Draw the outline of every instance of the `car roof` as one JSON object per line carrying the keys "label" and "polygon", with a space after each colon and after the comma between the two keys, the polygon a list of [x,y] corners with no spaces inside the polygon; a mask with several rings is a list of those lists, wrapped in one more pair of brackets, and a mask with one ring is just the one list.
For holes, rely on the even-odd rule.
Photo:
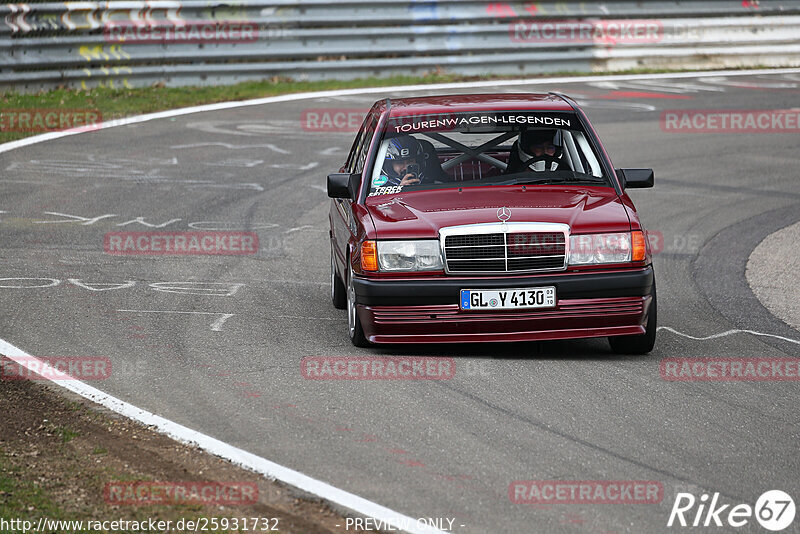
{"label": "car roof", "polygon": [[384,112],[390,104],[390,116],[395,117],[410,115],[465,112],[501,111],[574,111],[572,104],[561,95],[552,93],[504,93],[500,94],[466,94],[444,95],[395,99],[386,99],[376,102],[377,111]]}

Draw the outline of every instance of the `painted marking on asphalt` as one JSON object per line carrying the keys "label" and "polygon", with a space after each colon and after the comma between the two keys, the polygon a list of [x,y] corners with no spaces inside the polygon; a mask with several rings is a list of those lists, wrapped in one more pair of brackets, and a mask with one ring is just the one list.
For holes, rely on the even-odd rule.
{"label": "painted marking on asphalt", "polygon": [[152,224],[145,221],[143,216],[142,218],[141,216],[131,220],[121,223],[119,223],[115,226],[125,226],[131,224],[138,223],[150,228],[162,228],[170,224],[181,221],[181,218],[172,219],[166,222],[159,224]]}
{"label": "painted marking on asphalt", "polygon": [[283,233],[292,233],[297,231],[310,229],[312,230],[316,228],[312,225],[302,225],[302,226],[290,228]]}
{"label": "painted marking on asphalt", "polygon": [[778,335],[743,329],[733,329],[703,337],[698,337],[687,334],[666,326],[659,326],[656,331],[665,330],[671,332],[677,335],[685,337],[690,339],[703,341],[708,340],[715,339],[735,334],[742,333],[778,339],[800,345],[800,340],[796,340]]}
{"label": "painted marking on asphalt", "polygon": [[157,431],[182,443],[194,446],[272,480],[278,480],[367,517],[378,519],[398,530],[403,528],[413,534],[445,534],[444,532],[424,524],[418,524],[416,520],[351,493],[236,447],[132,405],[78,380],[53,380],[47,376],[57,376],[48,363],[32,356],[0,338],[0,354],[72,392],[142,424],[153,427]]}
{"label": "painted marking on asphalt", "polygon": [[[105,180],[113,180],[136,185],[167,184],[165,183],[184,184],[188,187],[198,187],[263,190],[262,185],[255,183],[220,183],[209,180],[186,180],[172,179],[159,168],[152,168],[151,165],[160,165],[164,162],[154,162],[146,160],[138,161],[123,159],[109,159],[98,161],[89,153],[87,161],[79,160],[31,160],[27,162],[13,162],[5,169],[11,174],[22,172],[30,172],[67,177],[83,178]],[[4,145],[0,145],[0,153],[2,150]]]}
{"label": "painted marking on asphalt", "polygon": [[723,76],[746,76],[787,74],[800,75],[800,69],[794,68],[768,69],[733,71],[716,71],[673,73],[594,76],[560,77],[508,80],[494,80],[437,84],[427,84],[392,87],[378,87],[298,93],[233,102],[225,102],[184,108],[106,121],[87,128],[80,128],[48,133],[0,144],[0,153],[43,142],[92,131],[98,131],[109,128],[198,113],[284,102],[377,93],[381,94],[420,91],[435,91],[470,88],[493,88],[523,85],[546,85],[570,83],[615,82],[643,80],[698,79]]}
{"label": "painted marking on asphalt", "polygon": [[[160,291],[170,293],[189,294],[217,296],[232,296],[236,294],[239,289],[245,285],[244,283],[203,282],[158,282],[149,284],[149,287],[156,291]],[[182,287],[177,284],[184,284],[190,287]],[[211,287],[202,287],[204,284]],[[222,287],[214,287],[212,286],[224,286]]]}
{"label": "painted marking on asphalt", "polygon": [[625,82],[605,81],[594,83],[590,83],[589,85],[600,88],[612,90],[626,89],[627,88],[637,90],[651,90],[655,89],[664,93],[675,93],[682,94],[686,93],[711,92],[725,92],[726,88],[693,83],[668,83],[658,80],[639,80]]}
{"label": "painted marking on asphalt", "polygon": [[103,291],[127,288],[135,286],[136,281],[129,280],[121,283],[92,283],[91,286],[85,283],[80,279],[69,278],[68,281],[73,285],[92,291]]}
{"label": "painted marking on asphalt", "polygon": [[[278,223],[258,222],[220,221],[196,221],[187,223],[187,227],[199,230],[216,231],[252,231],[260,229],[270,229],[279,227]],[[109,214],[91,218],[76,215],[64,214],[53,212],[43,212],[49,214],[71,218],[71,220],[33,220],[22,217],[14,217],[20,226],[29,222],[33,224],[64,223],[79,223],[83,226],[92,225],[103,219],[118,216],[113,214]],[[120,227],[135,224],[140,224],[149,228],[162,228],[184,220],[180,218],[174,218],[162,223],[148,223],[145,216],[138,216],[133,219],[115,224]],[[0,214],[10,214],[14,212],[0,211]],[[321,190],[326,191],[325,186],[318,186]]]}
{"label": "painted marking on asphalt", "polygon": [[305,171],[310,170],[317,167],[320,164],[317,162],[310,162],[306,164],[283,163],[279,164],[269,164],[268,166],[272,168],[288,170],[294,170]]}
{"label": "painted marking on asphalt", "polygon": [[658,107],[648,104],[628,101],[595,99],[583,97],[579,94],[572,91],[568,91],[569,95],[577,102],[580,107],[585,108],[592,108],[610,110],[622,109],[627,111],[646,112],[656,111]]}
{"label": "painted marking on asphalt", "polygon": [[73,220],[55,220],[33,221],[36,224],[68,223],[80,222],[83,225],[90,225],[95,223],[102,219],[118,216],[115,214],[106,214],[91,218],[87,218],[75,215],[65,214],[57,212],[44,212],[45,214],[71,218]]}
{"label": "painted marking on asphalt", "polygon": [[0,283],[0,288],[7,289],[20,289],[45,288],[54,287],[60,284],[61,280],[57,279],[45,278],[17,277],[11,278],[0,278],[0,282],[33,280],[38,281],[46,280],[47,282],[43,285],[11,285],[3,283]]}
{"label": "painted marking on asphalt", "polygon": [[[234,189],[249,189],[261,192],[265,190],[260,184],[254,183],[225,184],[208,183],[199,183],[195,185],[186,186],[189,187],[206,187],[211,188]],[[181,183],[185,181],[180,181]]]}
{"label": "painted marking on asphalt", "polygon": [[206,142],[204,143],[198,143],[192,144],[171,146],[172,149],[181,149],[196,148],[212,146],[217,146],[232,150],[250,149],[257,148],[266,148],[278,153],[285,154],[289,154],[292,153],[275,145],[267,143],[265,144],[243,145],[237,145],[221,142]]}
{"label": "painted marking on asphalt", "polygon": [[264,163],[264,160],[258,160],[239,158],[241,159],[232,159],[230,158],[225,160],[203,163],[207,166],[230,167],[248,168],[252,168]]}
{"label": "painted marking on asphalt", "polygon": [[251,231],[259,229],[269,229],[278,227],[279,225],[275,223],[252,223],[244,224],[236,222],[216,221],[198,221],[194,222],[188,223],[188,227],[198,230],[215,231]]}
{"label": "painted marking on asphalt", "polygon": [[[189,281],[178,281],[176,282],[156,282],[146,285],[154,291],[191,295],[219,296],[228,297],[235,295],[244,283],[207,282]],[[41,277],[36,278],[30,277],[14,277],[10,278],[0,278],[0,289],[34,289],[49,288],[57,286],[61,283],[60,279]],[[84,282],[80,279],[68,279],[72,285],[93,291],[100,291],[130,288],[136,286],[136,281],[126,281],[118,283],[98,283]],[[18,281],[35,281],[35,284],[19,284]],[[102,289],[92,286],[107,286]],[[8,283],[12,281],[17,282],[16,284]]]}
{"label": "painted marking on asphalt", "polygon": [[743,82],[732,80],[728,80],[724,77],[720,77],[718,78],[709,78],[704,80],[705,83],[710,83],[741,88],[763,90],[790,89],[794,89],[798,88],[798,83],[771,82],[751,81]]}
{"label": "painted marking on asphalt", "polygon": [[690,100],[692,97],[685,95],[648,92],[636,91],[613,91],[605,95],[596,97],[602,99],[672,99]]}
{"label": "painted marking on asphalt", "polygon": [[222,326],[229,318],[234,316],[235,314],[216,312],[181,311],[165,310],[144,310],[122,309],[118,309],[117,312],[140,313],[155,313],[178,314],[191,314],[214,315],[221,315],[218,319],[214,321],[210,324],[210,329],[213,331],[220,331]]}

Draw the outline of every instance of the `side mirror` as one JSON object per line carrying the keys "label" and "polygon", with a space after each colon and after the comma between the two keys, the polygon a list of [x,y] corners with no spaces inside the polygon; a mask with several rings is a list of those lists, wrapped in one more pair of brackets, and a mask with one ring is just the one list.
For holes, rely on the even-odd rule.
{"label": "side mirror", "polygon": [[360,174],[340,173],[334,173],[327,176],[327,193],[330,198],[344,198],[353,200],[355,198],[359,183],[360,178]]}
{"label": "side mirror", "polygon": [[623,189],[630,188],[650,188],[654,186],[654,171],[651,169],[614,169],[620,181]]}

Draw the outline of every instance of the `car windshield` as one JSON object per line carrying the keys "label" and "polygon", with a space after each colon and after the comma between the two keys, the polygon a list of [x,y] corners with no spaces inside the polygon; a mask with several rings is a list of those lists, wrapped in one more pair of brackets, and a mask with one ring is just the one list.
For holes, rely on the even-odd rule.
{"label": "car windshield", "polygon": [[389,119],[385,128],[371,178],[369,197],[409,191],[458,187],[524,184],[528,185],[549,184],[613,186],[604,174],[597,154],[575,113],[539,111],[518,112],[485,112],[406,116]]}

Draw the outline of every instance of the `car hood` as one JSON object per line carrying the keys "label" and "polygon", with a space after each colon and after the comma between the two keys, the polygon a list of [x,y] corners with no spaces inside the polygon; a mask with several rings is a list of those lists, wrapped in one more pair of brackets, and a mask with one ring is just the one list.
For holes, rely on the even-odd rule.
{"label": "car hood", "polygon": [[537,186],[524,189],[520,186],[495,186],[491,187],[476,187],[419,191],[382,197],[368,197],[367,207],[375,226],[377,239],[413,239],[438,238],[439,230],[444,227],[468,224],[498,222],[498,209],[505,207],[512,211],[508,222],[547,222],[569,224],[571,234],[630,231],[630,223],[627,212],[615,191],[608,187],[552,186]]}

